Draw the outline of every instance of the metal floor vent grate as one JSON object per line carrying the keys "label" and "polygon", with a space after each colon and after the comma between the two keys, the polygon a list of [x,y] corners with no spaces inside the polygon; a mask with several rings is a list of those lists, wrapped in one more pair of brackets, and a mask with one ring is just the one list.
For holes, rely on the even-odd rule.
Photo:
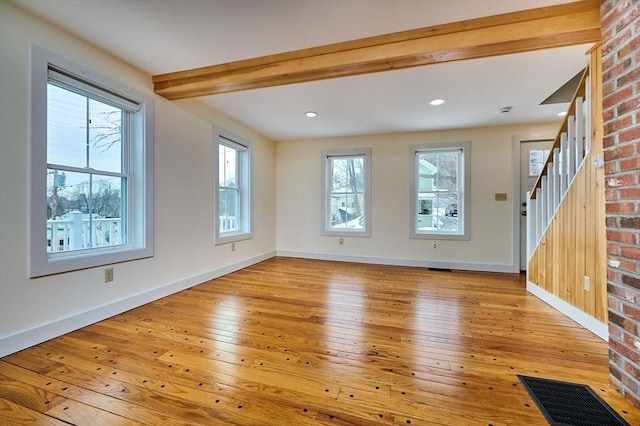
{"label": "metal floor vent grate", "polygon": [[567,425],[578,426],[629,426],[627,422],[586,385],[518,375],[519,379],[550,425],[555,426]]}

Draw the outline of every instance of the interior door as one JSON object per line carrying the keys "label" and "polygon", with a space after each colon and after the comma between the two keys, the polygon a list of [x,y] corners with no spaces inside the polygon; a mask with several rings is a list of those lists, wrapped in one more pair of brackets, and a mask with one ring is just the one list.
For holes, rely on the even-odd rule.
{"label": "interior door", "polygon": [[526,249],[527,245],[526,224],[526,216],[527,194],[533,187],[543,167],[550,150],[553,144],[553,140],[537,140],[533,141],[522,141],[520,147],[520,198],[521,206],[520,210],[521,214],[520,219],[520,270],[523,271],[527,269],[527,256]]}

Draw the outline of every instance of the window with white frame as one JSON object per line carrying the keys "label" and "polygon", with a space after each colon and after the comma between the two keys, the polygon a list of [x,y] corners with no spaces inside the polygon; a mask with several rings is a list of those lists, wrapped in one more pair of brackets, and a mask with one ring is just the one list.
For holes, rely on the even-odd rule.
{"label": "window with white frame", "polygon": [[371,152],[370,148],[323,151],[323,225],[323,235],[361,236],[371,236],[370,199],[370,170]]}
{"label": "window with white frame", "polygon": [[239,137],[223,130],[218,128],[214,128],[214,153],[217,172],[214,179],[217,190],[217,195],[214,209],[216,218],[214,227],[215,233],[214,239],[216,244],[221,244],[252,238],[251,213],[250,155],[249,144]]}
{"label": "window with white frame", "polygon": [[38,47],[32,46],[32,112],[30,276],[34,277],[153,256],[152,165],[152,100],[85,68]]}
{"label": "window with white frame", "polygon": [[469,239],[469,207],[470,145],[467,141],[462,143],[415,146],[411,147],[412,186],[411,207],[411,238],[439,239],[457,239],[464,240]]}

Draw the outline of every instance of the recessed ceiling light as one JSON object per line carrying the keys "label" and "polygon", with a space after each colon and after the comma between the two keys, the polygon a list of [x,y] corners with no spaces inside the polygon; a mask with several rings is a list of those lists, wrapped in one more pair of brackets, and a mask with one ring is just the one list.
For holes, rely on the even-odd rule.
{"label": "recessed ceiling light", "polygon": [[434,99],[429,102],[430,105],[435,106],[441,105],[446,102],[445,101],[444,99],[437,98],[439,99]]}
{"label": "recessed ceiling light", "polygon": [[309,118],[314,118],[318,116],[318,113],[313,111],[307,111],[309,112],[305,112],[305,116]]}
{"label": "recessed ceiling light", "polygon": [[562,117],[567,115],[567,113],[568,112],[565,111],[557,113],[557,117],[558,116]]}

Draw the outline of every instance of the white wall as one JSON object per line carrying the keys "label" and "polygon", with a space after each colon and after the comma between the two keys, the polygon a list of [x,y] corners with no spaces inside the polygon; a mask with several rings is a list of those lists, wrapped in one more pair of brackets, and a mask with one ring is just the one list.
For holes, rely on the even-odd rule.
{"label": "white wall", "polygon": [[[29,46],[32,42],[141,91],[152,92],[151,77],[4,1],[0,2],[0,356],[9,353],[274,255],[277,246],[278,254],[345,260],[487,270],[513,270],[512,228],[513,212],[511,136],[557,132],[557,124],[484,128],[447,131],[274,143],[237,122],[195,101],[170,102],[155,96],[155,257],[114,266],[115,282],[105,285],[102,267],[35,279],[27,279],[28,237]],[[432,240],[409,240],[409,145],[471,140],[471,241],[437,241],[438,249],[432,250]],[[372,146],[372,238],[345,238],[345,245],[339,247],[336,237],[320,236],[321,176],[321,153],[323,149]],[[237,243],[233,253],[229,245],[213,246],[213,173],[212,128],[214,123],[253,142],[254,239]],[[495,202],[494,192],[508,192],[509,202]]]}
{"label": "white wall", "polygon": [[[279,255],[410,265],[494,271],[514,271],[513,238],[513,192],[512,139],[513,135],[555,134],[559,124],[511,126],[402,134],[381,135],[304,141],[278,142],[276,146],[277,228],[277,246]],[[470,241],[409,239],[409,205],[410,159],[409,148],[412,144],[471,141],[471,208]],[[337,237],[320,235],[321,223],[321,150],[332,148],[363,147],[372,147],[372,237],[344,237],[344,246],[339,246]],[[508,201],[494,201],[494,193],[508,193]],[[437,242],[437,250],[431,247]]]}
{"label": "white wall", "polygon": [[[193,101],[171,102],[155,96],[155,254],[153,258],[114,265],[114,283],[104,284],[103,267],[34,279],[27,278],[28,238],[29,74],[29,45],[33,43],[146,93],[152,92],[151,78],[108,54],[38,19],[5,1],[0,0],[0,327],[0,356],[148,301],[271,256],[275,253],[275,144],[246,127]],[[229,245],[213,246],[213,152],[212,129],[214,123],[251,141],[253,150],[254,216],[254,239],[236,243],[235,253]]]}

